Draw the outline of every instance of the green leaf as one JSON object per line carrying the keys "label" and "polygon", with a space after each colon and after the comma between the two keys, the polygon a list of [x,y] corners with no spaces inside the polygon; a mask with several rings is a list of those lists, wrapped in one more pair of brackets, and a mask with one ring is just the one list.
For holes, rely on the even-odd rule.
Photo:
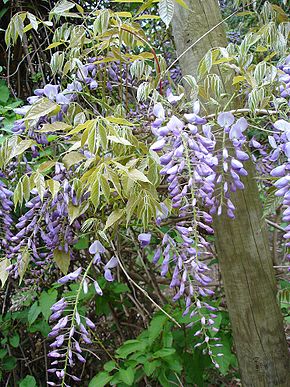
{"label": "green leaf", "polygon": [[54,260],[61,272],[66,275],[67,274],[70,263],[70,255],[69,253],[65,253],[64,251],[56,249],[55,251],[54,249],[53,256]]}
{"label": "green leaf", "polygon": [[9,275],[7,270],[6,270],[9,265],[10,265],[10,261],[6,258],[4,258],[4,259],[0,261],[0,279],[2,287],[4,286],[7,280]]}
{"label": "green leaf", "polygon": [[166,27],[168,28],[171,21],[173,17],[174,11],[174,2],[171,0],[160,0],[159,3],[159,12],[161,20],[165,23]]}
{"label": "green leaf", "polygon": [[35,387],[37,386],[36,381],[34,377],[30,375],[27,375],[24,379],[23,378],[21,382],[20,380],[19,387]]}
{"label": "green leaf", "polygon": [[0,359],[3,359],[7,354],[8,353],[6,349],[2,348],[0,350]]}
{"label": "green leaf", "polygon": [[105,371],[110,372],[114,369],[116,368],[116,362],[111,360],[104,364],[104,369]]}
{"label": "green leaf", "polygon": [[32,106],[25,117],[23,118],[26,120],[36,120],[40,118],[48,115],[52,113],[56,114],[60,111],[60,106],[47,98],[42,98],[34,104]]}
{"label": "green leaf", "polygon": [[87,249],[89,246],[89,240],[88,236],[81,236],[78,240],[78,241],[73,247],[78,250]]}
{"label": "green leaf", "polygon": [[91,380],[88,387],[103,387],[107,385],[113,377],[114,376],[109,375],[109,373],[105,372],[100,372]]}
{"label": "green leaf", "polygon": [[163,349],[159,350],[153,354],[153,357],[156,358],[160,358],[169,356],[175,353],[177,351],[173,348],[161,348]]}
{"label": "green leaf", "polygon": [[48,321],[50,314],[51,316],[51,311],[50,309],[52,305],[56,302],[57,296],[57,292],[55,289],[51,289],[47,291],[49,292],[44,291],[40,294],[39,301],[39,303],[42,315],[43,315],[46,321]]}
{"label": "green leaf", "polygon": [[111,213],[107,219],[105,226],[104,231],[106,230],[114,224],[120,219],[121,219],[124,214],[124,209],[117,209]]}
{"label": "green leaf", "polygon": [[16,366],[17,362],[16,358],[12,356],[7,356],[3,359],[2,364],[2,366],[4,370],[8,371],[12,371]]}
{"label": "green leaf", "polygon": [[125,342],[124,342],[122,346],[117,349],[116,353],[117,353],[119,358],[127,358],[127,356],[131,353],[138,351],[138,352],[143,351],[146,347],[146,342],[138,340],[129,340]]}
{"label": "green leaf", "polygon": [[50,331],[51,333],[51,328],[48,323],[43,319],[39,319],[41,320],[37,320],[30,328],[29,326],[29,332],[32,333],[39,332],[43,335],[41,336],[47,337],[49,333]]}
{"label": "green leaf", "polygon": [[93,24],[93,28],[94,34],[103,34],[107,31],[109,23],[110,15],[110,14],[108,10],[102,10],[97,16]]}
{"label": "green leaf", "polygon": [[9,98],[9,90],[5,83],[2,83],[1,81],[0,86],[0,103],[4,103],[3,104],[7,102]]}
{"label": "green leaf", "polygon": [[132,385],[134,381],[135,369],[134,369],[131,367],[130,367],[126,369],[120,369],[119,372],[119,376],[121,380],[125,383],[130,386]]}
{"label": "green leaf", "polygon": [[148,327],[149,339],[149,343],[152,344],[162,331],[165,323],[167,321],[167,317],[163,314],[157,314],[159,315],[155,315],[150,324],[149,329]]}
{"label": "green leaf", "polygon": [[20,337],[18,333],[16,333],[11,337],[9,337],[9,343],[10,343],[12,347],[17,348],[19,345],[20,341]]}
{"label": "green leaf", "polygon": [[38,303],[38,301],[35,301],[33,305],[30,308],[28,312],[28,321],[30,325],[35,321],[41,312],[41,309]]}
{"label": "green leaf", "polygon": [[52,72],[55,75],[57,73],[62,71],[65,57],[65,53],[60,51],[56,51],[52,56],[50,61],[50,65]]}
{"label": "green leaf", "polygon": [[148,377],[152,375],[153,373],[160,365],[161,364],[159,360],[154,360],[152,361],[146,361],[144,364],[144,371],[145,373]]}

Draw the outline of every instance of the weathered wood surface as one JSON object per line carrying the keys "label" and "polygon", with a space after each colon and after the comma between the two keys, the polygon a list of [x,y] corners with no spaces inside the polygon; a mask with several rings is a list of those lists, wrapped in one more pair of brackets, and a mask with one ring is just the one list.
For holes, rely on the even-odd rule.
{"label": "weathered wood surface", "polygon": [[[277,291],[265,223],[262,217],[262,205],[260,201],[257,185],[254,176],[254,166],[248,162],[247,169],[250,173],[243,181],[246,189],[233,194],[233,201],[236,207],[236,220],[231,220],[225,214],[215,219],[216,245],[225,291],[242,381],[243,385],[247,387],[267,387],[278,386],[283,387],[290,386],[290,366],[289,357],[281,313],[276,298]],[[176,4],[172,25],[177,52],[178,56],[202,35],[222,20],[217,0],[185,0],[191,10],[189,11]],[[183,75],[189,74],[196,75],[198,63],[210,47],[226,46],[226,38],[224,28],[220,26],[207,36],[180,59],[180,64]]]}

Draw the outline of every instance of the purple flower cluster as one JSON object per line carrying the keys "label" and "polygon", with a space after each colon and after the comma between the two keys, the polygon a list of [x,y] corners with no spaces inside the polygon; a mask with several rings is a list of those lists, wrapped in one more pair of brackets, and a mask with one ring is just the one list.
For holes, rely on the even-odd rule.
{"label": "purple flower cluster", "polygon": [[[213,230],[211,226],[213,213],[221,213],[222,199],[215,196],[218,186],[222,184],[222,198],[226,199],[226,204],[229,216],[234,217],[234,207],[229,198],[229,193],[243,187],[239,177],[246,174],[242,162],[248,159],[248,155],[242,150],[245,139],[243,133],[247,126],[246,122],[242,119],[235,121],[233,114],[219,114],[218,123],[222,129],[225,138],[229,139],[234,149],[234,156],[230,155],[230,151],[224,146],[221,151],[216,151],[216,140],[211,128],[204,118],[199,116],[199,103],[195,104],[193,112],[185,115],[186,123],[173,114],[164,126],[166,118],[165,111],[162,105],[158,102],[153,109],[153,113],[156,118],[152,125],[152,131],[158,137],[156,142],[151,146],[151,150],[163,153],[160,157],[161,175],[166,177],[168,184],[168,190],[172,203],[172,208],[178,211],[179,220],[173,228],[163,236],[161,244],[157,249],[153,258],[154,263],[161,261],[161,276],[167,276],[170,266],[173,271],[170,287],[176,290],[174,302],[183,297],[185,301],[185,308],[184,315],[188,314],[192,317],[197,315],[202,326],[201,330],[196,334],[203,337],[203,341],[198,345],[205,344],[208,352],[212,356],[211,346],[219,345],[213,335],[207,334],[208,330],[216,332],[214,325],[214,308],[207,301],[207,297],[212,295],[213,291],[210,287],[212,280],[208,274],[209,268],[206,263],[207,259],[211,258],[210,244],[202,234],[212,234]],[[168,92],[167,96],[170,103],[176,104],[181,98]],[[143,233],[141,243],[145,240]],[[156,223],[160,225],[160,217]],[[218,365],[213,356],[214,364]],[[222,172],[218,171],[220,164]]]}
{"label": "purple flower cluster", "polygon": [[78,233],[81,226],[79,218],[75,219],[71,222],[69,216],[69,204],[79,205],[85,198],[79,198],[74,190],[72,185],[64,177],[66,174],[64,167],[60,163],[56,163],[54,180],[62,180],[62,186],[60,190],[53,198],[47,190],[42,201],[38,193],[35,188],[30,193],[34,196],[24,205],[28,210],[20,217],[15,225],[17,231],[12,235],[9,234],[8,239],[10,246],[10,250],[6,257],[16,259],[16,263],[11,269],[11,274],[13,273],[15,277],[19,276],[23,262],[23,252],[28,249],[31,261],[37,266],[45,268],[51,261],[55,250],[63,251],[64,253],[69,254],[73,260],[74,254],[73,246],[78,240]]}
{"label": "purple flower cluster", "polygon": [[[90,254],[94,255],[93,262],[98,268],[99,270],[99,266],[103,263],[101,257],[101,255],[105,253],[106,250],[100,241],[96,240],[90,247],[89,250]],[[118,265],[118,261],[116,257],[112,256],[109,260],[104,266],[104,277],[107,281],[112,282],[114,279],[112,272],[112,268],[113,269]],[[94,286],[97,293],[97,294],[102,295],[102,292],[97,282],[98,281],[94,281]]]}
{"label": "purple flower cluster", "polygon": [[[51,364],[52,368],[48,369],[48,372],[56,375],[56,377],[64,382],[65,378],[68,376],[74,381],[78,381],[82,380],[77,376],[67,372],[68,365],[72,369],[77,360],[83,363],[86,361],[83,353],[83,346],[92,344],[90,333],[88,332],[88,328],[95,329],[95,325],[89,318],[80,316],[78,309],[78,294],[75,299],[67,299],[64,297],[51,307],[52,314],[50,317],[50,322],[56,322],[48,336],[54,340],[50,345],[51,350],[48,354],[48,357],[52,359]],[[77,280],[81,275],[82,269],[80,268],[60,279],[58,282],[63,284],[71,280]],[[81,288],[85,280],[84,276],[81,281]],[[49,382],[49,385],[57,385],[53,382]],[[73,308],[71,313],[69,307]]]}
{"label": "purple flower cluster", "polygon": [[227,213],[230,218],[234,218],[234,206],[230,199],[230,194],[238,189],[243,189],[244,187],[240,177],[248,175],[243,163],[249,159],[248,154],[242,149],[246,141],[246,137],[244,133],[248,126],[246,119],[242,117],[235,121],[235,118],[233,114],[229,112],[225,112],[218,115],[217,122],[224,131],[223,142],[223,146],[219,156],[219,163],[222,165],[217,174],[216,179],[217,187],[220,186],[220,198],[216,198],[215,203],[210,212],[212,214],[216,212],[219,216],[222,212],[222,205],[224,204],[227,209]]}
{"label": "purple flower cluster", "polygon": [[[169,184],[169,193],[172,198],[172,208],[180,208],[183,204],[187,204],[185,198],[194,190],[194,204],[199,201],[209,209],[209,215],[216,213],[221,214],[224,205],[227,209],[227,214],[234,219],[234,206],[230,199],[231,192],[245,188],[240,177],[248,175],[242,163],[250,158],[243,149],[246,139],[244,132],[247,128],[247,121],[243,118],[236,120],[231,112],[220,113],[217,119],[218,124],[222,130],[222,149],[216,149],[216,139],[212,132],[211,126],[207,124],[205,119],[199,116],[199,103],[195,104],[193,113],[184,114],[187,124],[174,115],[169,120],[165,126],[161,126],[165,120],[165,110],[161,104],[157,103],[152,111],[156,118],[152,124],[152,131],[159,139],[151,146],[151,150],[158,152],[163,151],[160,162],[163,167],[160,173],[166,177]],[[167,97],[171,103],[175,103],[181,98],[175,96],[170,92]],[[188,184],[184,184],[184,173],[188,176]],[[201,132],[197,129],[201,125]]]}
{"label": "purple flower cluster", "polygon": [[[14,109],[14,112],[19,115],[25,116],[31,108],[32,105],[38,101],[43,97],[45,97],[57,103],[61,108],[59,112],[55,115],[49,118],[46,116],[40,117],[34,125],[29,127],[27,135],[31,138],[35,139],[39,144],[46,145],[48,144],[47,135],[43,133],[39,133],[39,129],[41,128],[43,124],[49,123],[53,123],[59,121],[63,121],[63,116],[67,111],[70,103],[75,100],[76,96],[76,92],[80,92],[82,90],[82,86],[80,82],[75,81],[67,85],[67,88],[61,91],[59,85],[49,84],[45,85],[43,89],[36,89],[34,92],[35,95],[28,98],[27,100],[30,105],[25,105],[19,108]],[[23,119],[15,120],[12,130],[14,133],[19,134],[23,133],[26,129],[25,120]],[[36,151],[35,156],[39,155]]]}
{"label": "purple flower cluster", "polygon": [[[125,82],[127,87],[132,87],[133,83],[133,79],[128,71],[126,64],[122,64],[118,61],[109,64],[101,63],[95,64],[98,58],[94,57],[89,59],[87,64],[81,65],[78,70],[76,75],[78,80],[86,85],[90,90],[94,90],[98,88],[98,78],[100,78],[100,82],[106,81],[106,85],[109,92],[112,92],[114,84],[118,85]],[[100,60],[103,58],[99,58]]]}
{"label": "purple flower cluster", "polygon": [[9,190],[7,188],[4,183],[0,179],[0,219],[1,217],[0,226],[0,251],[7,257],[9,257],[11,253],[11,245],[10,241],[13,236],[12,230],[13,220],[12,215],[13,207],[13,203],[11,199],[13,193]]}
{"label": "purple flower cluster", "polygon": [[[64,382],[67,375],[71,377],[74,381],[80,381],[80,378],[67,372],[67,367],[73,368],[76,361],[85,362],[85,358],[83,355],[82,345],[88,345],[92,344],[88,328],[95,329],[95,324],[88,318],[80,315],[78,309],[79,296],[81,289],[86,294],[88,291],[89,280],[93,283],[96,293],[101,296],[103,294],[101,288],[96,280],[89,276],[89,270],[93,265],[98,271],[102,262],[102,257],[107,251],[100,241],[96,240],[90,245],[89,252],[93,257],[87,269],[82,275],[83,269],[80,267],[72,272],[59,279],[57,282],[63,285],[70,281],[75,281],[80,280],[80,285],[76,296],[68,298],[63,298],[56,303],[51,308],[52,314],[50,317],[50,322],[57,322],[53,327],[51,332],[49,333],[49,337],[55,339],[50,346],[53,350],[47,355],[53,359],[52,364],[53,368],[49,368],[49,372],[54,374]],[[104,276],[107,281],[113,281],[112,269],[116,267],[118,263],[117,258],[113,257],[104,265]],[[55,385],[54,382],[50,382],[50,385]]]}
{"label": "purple flower cluster", "polygon": [[269,136],[269,141],[271,146],[273,150],[270,154],[269,159],[277,161],[278,159],[284,162],[272,169],[270,173],[272,177],[277,178],[277,180],[273,183],[277,190],[276,189],[275,195],[283,198],[283,215],[282,220],[288,224],[285,229],[284,237],[286,240],[286,247],[290,247],[290,123],[284,120],[280,119],[274,123],[274,128],[278,130],[280,133],[273,136]]}
{"label": "purple flower cluster", "polygon": [[279,88],[280,95],[281,97],[286,99],[289,100],[290,94],[290,54],[285,60],[285,62],[280,66],[279,67],[280,73],[281,71],[279,78],[280,85]]}

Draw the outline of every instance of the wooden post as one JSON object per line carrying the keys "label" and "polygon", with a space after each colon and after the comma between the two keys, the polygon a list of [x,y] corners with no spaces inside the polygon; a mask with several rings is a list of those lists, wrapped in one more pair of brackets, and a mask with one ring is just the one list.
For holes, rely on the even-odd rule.
{"label": "wooden post", "polygon": [[[246,164],[249,175],[242,180],[246,188],[233,194],[233,201],[236,208],[236,220],[229,219],[225,213],[215,219],[216,246],[226,297],[243,386],[250,387],[269,387],[276,386],[283,387],[290,386],[290,363],[281,312],[277,303],[275,278],[269,246],[266,225],[262,217],[262,207],[256,182],[254,178],[255,169],[251,161]],[[187,48],[201,36],[221,21],[220,9],[216,0],[186,0],[190,10],[184,9],[175,2],[175,13],[172,21],[173,33],[178,55],[182,54]],[[196,76],[198,63],[210,48],[226,46],[226,38],[224,29],[221,25],[203,39],[183,56],[179,61],[183,75],[190,74]],[[229,90],[223,78],[224,89]]]}

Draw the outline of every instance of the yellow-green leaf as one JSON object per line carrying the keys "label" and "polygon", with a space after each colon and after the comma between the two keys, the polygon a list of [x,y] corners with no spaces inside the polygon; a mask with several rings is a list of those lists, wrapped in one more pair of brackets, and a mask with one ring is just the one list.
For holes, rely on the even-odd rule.
{"label": "yellow-green leaf", "polygon": [[54,42],[47,47],[46,50],[47,50],[57,47],[62,44],[64,43],[62,42],[58,41],[60,42]]}
{"label": "yellow-green leaf", "polygon": [[184,8],[187,9],[189,9],[188,5],[186,4],[184,0],[173,0]]}
{"label": "yellow-green leaf", "polygon": [[78,163],[84,159],[86,157],[80,153],[76,151],[74,151],[65,155],[62,160],[66,168],[68,169],[72,166]]}
{"label": "yellow-green leaf", "polygon": [[129,178],[135,181],[140,181],[148,183],[150,183],[150,182],[146,176],[145,177],[144,173],[136,169],[132,169],[127,171],[127,174]]}
{"label": "yellow-green leaf", "polygon": [[31,189],[30,184],[30,180],[28,176],[26,175],[24,175],[24,177],[22,179],[23,194],[25,201],[29,201],[28,200],[30,196],[30,191]]}
{"label": "yellow-green leaf", "polygon": [[68,208],[68,213],[70,220],[70,224],[72,224],[74,220],[84,213],[87,209],[89,206],[89,202],[87,201],[88,202],[83,202],[81,205],[77,206],[75,206],[71,203],[69,203]]}
{"label": "yellow-green leaf", "polygon": [[245,80],[245,77],[243,76],[236,76],[233,78],[233,82],[232,84],[234,85]]}
{"label": "yellow-green leaf", "polygon": [[53,257],[56,264],[63,274],[67,274],[70,263],[70,254],[60,250],[56,249],[53,253]]}
{"label": "yellow-green leaf", "polygon": [[107,219],[105,226],[104,231],[106,230],[114,224],[119,220],[121,219],[124,214],[124,209],[117,209],[111,213]]}
{"label": "yellow-green leaf", "polygon": [[6,258],[0,261],[0,279],[2,286],[2,288],[5,284],[7,280],[9,275],[7,270],[6,270],[9,265],[10,265],[10,261]]}
{"label": "yellow-green leaf", "polygon": [[104,195],[107,201],[111,200],[110,199],[110,187],[108,183],[106,178],[102,175],[100,177],[100,181],[102,192]]}
{"label": "yellow-green leaf", "polygon": [[53,113],[57,114],[60,110],[60,106],[47,98],[42,98],[34,104],[32,106],[25,117],[23,118],[26,120],[35,120],[39,119],[39,118],[50,114]]}
{"label": "yellow-green leaf", "polygon": [[116,12],[113,14],[119,17],[130,18],[132,17],[132,14],[129,12]]}
{"label": "yellow-green leaf", "polygon": [[43,133],[50,132],[62,131],[66,131],[70,129],[71,129],[71,125],[69,125],[63,122],[53,122],[55,123],[48,124],[44,124],[39,132],[45,132]]}
{"label": "yellow-green leaf", "polygon": [[52,197],[53,199],[58,192],[60,188],[60,183],[58,181],[51,179],[50,179],[46,181],[46,184],[48,188],[52,195]]}
{"label": "yellow-green leaf", "polygon": [[132,146],[132,145],[129,141],[124,138],[119,137],[115,136],[108,136],[108,140],[110,140],[112,142],[128,146]]}
{"label": "yellow-green leaf", "polygon": [[22,252],[22,256],[20,260],[18,266],[19,278],[19,283],[20,285],[22,281],[25,273],[27,269],[28,265],[30,261],[30,255],[27,249]]}
{"label": "yellow-green leaf", "polygon": [[96,210],[99,204],[100,194],[100,184],[98,180],[99,177],[97,176],[95,181],[93,185],[91,190],[91,194],[90,198],[95,208]]}
{"label": "yellow-green leaf", "polygon": [[35,141],[31,140],[23,140],[20,142],[14,147],[10,156],[10,159],[23,153],[33,145],[36,144]]}
{"label": "yellow-green leaf", "polygon": [[54,161],[47,161],[43,163],[38,167],[38,171],[40,172],[44,172],[47,171],[55,166],[56,162]]}
{"label": "yellow-green leaf", "polygon": [[109,116],[110,117],[106,117],[106,118],[109,122],[121,125],[132,126],[133,126],[135,125],[131,123],[127,120],[121,117],[117,117]]}
{"label": "yellow-green leaf", "polygon": [[148,14],[143,14],[145,15],[138,16],[133,19],[136,20],[141,20],[156,19],[160,19],[160,16],[156,15]]}
{"label": "yellow-green leaf", "polygon": [[36,172],[34,176],[34,180],[37,191],[41,199],[42,201],[44,196],[45,190],[45,185],[44,176],[42,175],[38,172]]}

